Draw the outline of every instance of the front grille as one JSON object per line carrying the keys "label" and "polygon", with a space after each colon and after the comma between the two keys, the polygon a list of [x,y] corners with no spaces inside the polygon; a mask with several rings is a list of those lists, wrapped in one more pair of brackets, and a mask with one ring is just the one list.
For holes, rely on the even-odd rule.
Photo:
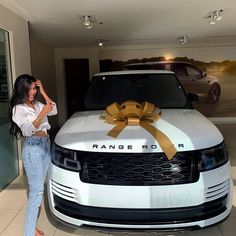
{"label": "front grille", "polygon": [[80,157],[81,163],[81,168],[80,177],[83,182],[89,183],[111,185],[137,185],[141,186],[146,185],[165,185],[180,184],[196,182],[200,176],[197,167],[198,152],[185,152],[177,153],[172,160],[168,160],[166,156],[162,153],[111,153],[89,152],[79,152],[76,154]]}

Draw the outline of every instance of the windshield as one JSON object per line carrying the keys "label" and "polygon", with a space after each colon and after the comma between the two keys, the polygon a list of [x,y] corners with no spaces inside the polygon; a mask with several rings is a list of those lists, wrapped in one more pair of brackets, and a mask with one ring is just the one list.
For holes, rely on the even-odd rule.
{"label": "windshield", "polygon": [[186,95],[182,87],[179,82],[173,74],[154,74],[149,73],[145,74],[124,74],[114,75],[94,76],[86,97],[85,102],[86,108],[91,109],[105,109],[106,107],[114,102],[121,103],[127,100],[134,100],[138,102],[146,101],[152,103],[161,108],[186,108],[189,104],[187,101]]}

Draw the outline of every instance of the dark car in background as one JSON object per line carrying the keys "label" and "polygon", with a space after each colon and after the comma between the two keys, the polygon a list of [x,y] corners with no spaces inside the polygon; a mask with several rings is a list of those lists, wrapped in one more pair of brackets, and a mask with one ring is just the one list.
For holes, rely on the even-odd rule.
{"label": "dark car in background", "polygon": [[146,70],[150,69],[159,70],[166,70],[173,71],[179,79],[182,85],[187,92],[193,93],[198,95],[200,103],[202,101],[207,103],[214,104],[218,104],[220,99],[221,89],[218,79],[212,76],[207,75],[207,74],[199,69],[191,63],[176,61],[159,61],[157,62],[135,63],[126,65],[125,68],[129,70]]}

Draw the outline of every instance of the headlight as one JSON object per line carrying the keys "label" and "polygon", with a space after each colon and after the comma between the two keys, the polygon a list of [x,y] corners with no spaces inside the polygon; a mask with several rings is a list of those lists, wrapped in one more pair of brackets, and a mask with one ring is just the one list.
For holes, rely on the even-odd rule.
{"label": "headlight", "polygon": [[52,149],[52,160],[53,164],[59,167],[73,171],[79,171],[81,170],[81,166],[79,161],[77,157],[77,152],[69,149],[66,149],[57,145],[54,142]]}
{"label": "headlight", "polygon": [[200,160],[198,165],[199,171],[206,171],[214,169],[223,165],[229,160],[228,153],[227,151],[224,143],[222,143],[212,148],[206,149],[201,151],[201,155]]}

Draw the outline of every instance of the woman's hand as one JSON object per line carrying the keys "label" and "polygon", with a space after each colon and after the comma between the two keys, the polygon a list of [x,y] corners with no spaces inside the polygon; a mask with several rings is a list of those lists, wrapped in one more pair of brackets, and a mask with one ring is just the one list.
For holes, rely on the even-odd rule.
{"label": "woman's hand", "polygon": [[38,128],[46,115],[53,110],[54,104],[53,102],[49,102],[47,103],[46,103],[36,119],[33,121],[33,125],[37,128]]}
{"label": "woman's hand", "polygon": [[45,90],[44,89],[41,81],[40,80],[36,80],[35,82],[35,86],[39,87],[39,90],[42,95],[45,94]]}
{"label": "woman's hand", "polygon": [[35,83],[35,85],[39,87],[39,91],[44,98],[47,104],[48,103],[52,103],[52,101],[48,96],[45,91],[41,81],[40,80],[36,80]]}
{"label": "woman's hand", "polygon": [[46,106],[45,104],[42,110],[42,111],[45,115],[52,111],[54,106],[54,103],[52,101],[48,101],[46,104]]}

